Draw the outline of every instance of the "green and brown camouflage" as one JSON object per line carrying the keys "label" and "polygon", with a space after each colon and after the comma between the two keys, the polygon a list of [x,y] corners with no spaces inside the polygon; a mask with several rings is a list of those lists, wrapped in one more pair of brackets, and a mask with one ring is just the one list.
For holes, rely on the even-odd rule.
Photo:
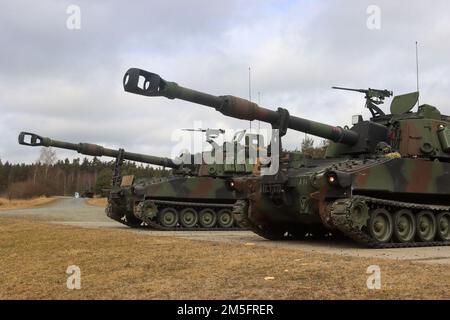
{"label": "green and brown camouflage", "polygon": [[[237,228],[231,211],[234,204],[238,198],[236,192],[229,187],[229,179],[238,175],[249,175],[258,167],[249,159],[243,164],[238,162],[236,158],[222,164],[218,163],[206,164],[203,160],[204,154],[200,154],[202,161],[199,165],[192,162],[197,155],[183,154],[177,159],[173,159],[142,154],[127,152],[122,149],[110,149],[99,145],[88,143],[72,143],[52,139],[27,132],[21,132],[18,139],[21,145],[51,147],[73,150],[81,154],[100,157],[104,156],[111,157],[116,159],[111,189],[108,198],[107,215],[111,218],[132,227],[139,227],[143,226],[163,230],[201,230],[205,229],[218,230],[229,230]],[[139,178],[131,175],[122,176],[121,167],[124,160],[133,161],[171,168],[172,172],[171,177],[159,178]],[[249,149],[259,148],[262,138],[257,135],[243,132],[240,137],[245,139],[246,145],[239,144],[239,139],[235,139],[231,142],[225,142],[222,147],[213,143],[213,149],[209,151],[210,155],[220,154],[228,150],[233,149],[235,153],[243,152],[248,154],[258,154],[258,150],[253,153]]]}
{"label": "green and brown camouflage", "polygon": [[360,115],[353,118],[353,126],[349,128],[336,127],[289,115],[285,108],[274,111],[261,107],[247,100],[230,96],[216,96],[185,88],[162,79],[159,75],[133,68],[124,75],[124,87],[126,91],[147,96],[162,96],[172,99],[177,98],[214,108],[226,116],[246,120],[257,120],[269,123],[283,135],[288,128],[329,139],[330,143],[324,159],[314,159],[295,152],[281,152],[279,158],[279,169],[276,174],[266,175],[257,174],[232,179],[232,186],[243,198],[235,203],[233,210],[236,218],[244,226],[267,239],[302,239],[306,237],[342,234],[369,247],[406,247],[450,244],[450,142],[449,117],[441,114],[437,108],[425,104],[419,106],[417,111],[412,111],[418,100],[419,92],[393,97],[390,114],[386,114],[378,107],[384,99],[393,94],[388,90],[353,90],[366,94],[366,105],[374,116],[366,121]]}
{"label": "green and brown camouflage", "polygon": [[[259,155],[264,143],[261,135],[243,132],[230,142],[226,142],[221,146],[209,141],[213,147],[211,151],[186,157],[181,155],[183,159],[201,156],[202,162],[190,166],[195,169],[191,171],[189,176],[180,174],[175,171],[173,176],[158,183],[150,183],[144,180],[136,180],[133,185],[133,196],[134,202],[129,202],[127,210],[134,212],[134,216],[144,221],[145,225],[162,230],[230,230],[241,229],[235,222],[232,209],[237,200],[241,199],[242,194],[238,194],[232,187],[232,178],[240,176],[248,176],[259,171]],[[220,161],[205,164],[204,159],[206,155]],[[244,163],[240,162],[239,154],[245,154]],[[245,141],[244,145],[239,143],[242,137]],[[126,188],[126,184],[121,187]]]}

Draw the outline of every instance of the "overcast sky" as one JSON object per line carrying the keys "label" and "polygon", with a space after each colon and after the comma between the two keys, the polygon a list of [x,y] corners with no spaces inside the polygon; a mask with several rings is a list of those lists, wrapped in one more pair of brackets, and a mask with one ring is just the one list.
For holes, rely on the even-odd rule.
{"label": "overcast sky", "polygon": [[[420,49],[421,101],[439,107],[443,113],[450,114],[450,1],[363,1],[359,0],[307,1],[222,1],[216,0],[140,1],[10,1],[0,0],[0,160],[16,162],[30,162],[38,159],[39,149],[17,145],[17,136],[20,131],[30,131],[61,140],[98,143],[110,147],[123,147],[131,151],[171,157],[176,141],[170,141],[175,129],[192,127],[200,121],[204,128],[246,129],[249,123],[224,117],[212,109],[177,100],[144,97],[125,93],[122,86],[122,76],[129,67],[137,67],[158,73],[167,80],[217,95],[229,94],[248,98],[248,66],[252,67],[252,97],[257,101],[257,92],[262,92],[261,104],[269,108],[286,107],[291,114],[335,125],[349,125],[352,114],[370,115],[363,107],[363,95],[330,90],[333,85],[366,88],[392,89],[397,94],[415,91],[415,40],[419,41]],[[81,29],[67,29],[67,7],[76,4],[81,10]],[[299,147],[303,135],[290,130],[284,144],[291,148]],[[366,11],[371,4],[380,7],[380,28],[373,29],[373,10]],[[56,150],[59,158],[77,154]]]}

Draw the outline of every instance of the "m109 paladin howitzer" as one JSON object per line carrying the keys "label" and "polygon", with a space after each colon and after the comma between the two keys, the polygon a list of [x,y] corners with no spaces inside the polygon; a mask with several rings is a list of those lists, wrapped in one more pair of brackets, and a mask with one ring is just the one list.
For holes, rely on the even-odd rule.
{"label": "m109 paladin howitzer", "polygon": [[[148,227],[160,230],[232,230],[237,228],[231,211],[236,199],[236,192],[228,187],[228,179],[236,175],[248,175],[254,169],[254,165],[244,164],[216,164],[208,165],[203,163],[197,164],[191,162],[196,155],[183,155],[178,159],[173,159],[128,152],[121,149],[109,149],[95,144],[85,143],[72,143],[55,140],[32,133],[22,132],[19,136],[19,143],[23,145],[51,147],[73,150],[81,154],[100,157],[104,156],[116,158],[113,175],[111,190],[108,199],[108,205],[105,211],[109,217],[131,227]],[[172,175],[167,178],[152,179],[146,178],[137,178],[131,175],[123,176],[121,170],[124,160],[135,161],[165,167],[172,169]],[[238,143],[234,141],[232,146],[237,147]],[[244,151],[253,146],[247,145]]]}
{"label": "m109 paladin howitzer", "polygon": [[[297,239],[312,235],[322,236],[328,233],[340,233],[369,247],[406,247],[450,244],[450,117],[442,115],[434,106],[421,105],[416,112],[411,111],[418,100],[419,92],[393,97],[390,115],[378,112],[369,120],[363,120],[362,116],[354,116],[352,128],[336,127],[289,115],[288,111],[280,108],[276,111],[263,108],[247,100],[231,96],[216,96],[185,88],[162,79],[159,75],[138,69],[129,69],[124,77],[124,90],[146,96],[162,96],[172,99],[177,98],[214,108],[226,116],[246,120],[257,120],[269,123],[283,135],[290,129],[318,136],[330,140],[325,157],[320,159],[309,158],[297,152],[281,152],[278,159],[279,169],[275,174],[233,178],[233,188],[243,195],[235,204],[233,211],[242,224],[267,239]],[[138,86],[139,78],[143,78],[143,87]]]}

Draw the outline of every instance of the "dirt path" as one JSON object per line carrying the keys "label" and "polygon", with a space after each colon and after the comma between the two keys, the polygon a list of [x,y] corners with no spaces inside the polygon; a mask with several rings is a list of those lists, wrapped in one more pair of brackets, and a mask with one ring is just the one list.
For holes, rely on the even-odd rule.
{"label": "dirt path", "polygon": [[315,252],[367,258],[382,258],[424,262],[436,264],[450,264],[450,247],[409,248],[397,249],[368,249],[359,247],[350,241],[288,241],[268,241],[248,231],[212,232],[208,231],[192,232],[167,232],[130,229],[106,217],[103,208],[86,204],[84,199],[63,198],[47,206],[36,208],[5,211],[0,212],[0,217],[23,217],[47,221],[53,223],[92,228],[125,229],[144,235],[163,237],[176,237],[197,240],[227,242],[270,247],[296,249],[308,252]]}

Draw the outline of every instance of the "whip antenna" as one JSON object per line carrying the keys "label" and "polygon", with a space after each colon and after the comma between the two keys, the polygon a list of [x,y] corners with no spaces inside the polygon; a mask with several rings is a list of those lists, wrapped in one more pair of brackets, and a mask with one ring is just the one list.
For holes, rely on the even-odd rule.
{"label": "whip antenna", "polygon": [[[252,101],[251,96],[251,68],[249,65],[248,72],[248,85],[249,95],[249,99],[250,103]],[[252,129],[252,124],[250,120],[249,122],[250,126],[250,133]]]}
{"label": "whip antenna", "polygon": [[[258,105],[261,106],[261,92],[258,92]],[[260,122],[258,119],[258,134],[260,130]]]}
{"label": "whip antenna", "polygon": [[[418,47],[418,43],[417,41],[415,42],[416,46],[416,80],[417,92],[419,92],[419,60]],[[419,99],[420,99],[420,95],[419,94],[418,105],[419,106],[420,106]]]}

